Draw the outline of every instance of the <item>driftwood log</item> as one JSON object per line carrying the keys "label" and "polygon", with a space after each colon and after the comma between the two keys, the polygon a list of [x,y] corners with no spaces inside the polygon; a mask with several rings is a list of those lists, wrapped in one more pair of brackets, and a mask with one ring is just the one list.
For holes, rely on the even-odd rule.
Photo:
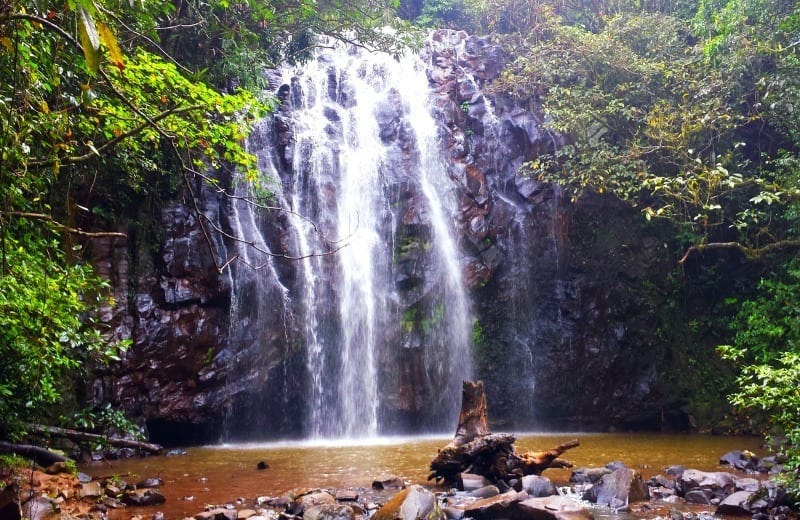
{"label": "driftwood log", "polygon": [[579,445],[578,440],[572,440],[542,452],[517,453],[514,444],[516,438],[513,434],[501,433],[493,434],[489,432],[486,396],[482,381],[475,382],[465,381],[463,385],[462,404],[455,436],[451,442],[440,450],[430,465],[431,473],[427,480],[443,481],[447,484],[460,486],[461,480],[460,473],[467,472],[482,475],[492,482],[505,481],[527,475],[538,475],[547,468],[559,468],[572,467],[571,463],[558,457],[565,451]]}
{"label": "driftwood log", "polygon": [[67,458],[45,448],[28,444],[20,444],[4,441],[0,441],[0,454],[10,454],[17,455],[32,460],[41,466],[49,466],[54,463],[59,462],[65,462]]}
{"label": "driftwood log", "polygon": [[41,425],[28,425],[29,432],[45,436],[50,436],[66,438],[76,442],[87,442],[103,444],[119,447],[125,447],[139,450],[153,454],[159,454],[163,451],[163,447],[157,444],[96,434],[58,427]]}

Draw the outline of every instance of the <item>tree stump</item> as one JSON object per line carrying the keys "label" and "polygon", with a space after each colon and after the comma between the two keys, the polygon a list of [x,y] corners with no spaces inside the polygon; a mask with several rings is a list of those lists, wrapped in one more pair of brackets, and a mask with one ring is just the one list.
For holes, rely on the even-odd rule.
{"label": "tree stump", "polygon": [[457,429],[453,440],[440,450],[430,465],[431,473],[427,479],[461,487],[460,474],[466,471],[484,476],[493,483],[521,477],[525,475],[538,475],[548,467],[564,468],[573,466],[567,461],[559,458],[563,452],[579,445],[578,440],[572,440],[542,452],[518,453],[513,445],[516,439],[515,435],[502,433],[495,434],[489,433],[487,404],[483,382],[464,381],[463,385],[462,402]]}

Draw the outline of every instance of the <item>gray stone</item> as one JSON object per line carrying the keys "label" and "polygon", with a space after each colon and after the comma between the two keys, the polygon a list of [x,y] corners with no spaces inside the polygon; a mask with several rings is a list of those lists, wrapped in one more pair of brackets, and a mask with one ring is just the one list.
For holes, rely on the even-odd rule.
{"label": "gray stone", "polygon": [[257,515],[256,511],[252,509],[242,509],[237,511],[237,519],[240,520],[245,520],[249,518],[253,517]]}
{"label": "gray stone", "polygon": [[685,494],[689,491],[697,488],[701,488],[710,491],[712,495],[718,498],[723,498],[733,492],[735,488],[735,479],[730,473],[724,472],[705,472],[693,469],[689,469],[685,471],[676,479],[677,487],[679,494]]}
{"label": "gray stone", "polygon": [[602,468],[580,468],[573,470],[569,480],[570,483],[579,484],[597,483],[603,476],[611,473],[610,469],[604,467]]}
{"label": "gray stone", "polygon": [[500,491],[497,486],[493,485],[489,485],[477,489],[469,493],[471,496],[479,499],[493,497],[499,495]]}
{"label": "gray stone", "polygon": [[600,481],[585,493],[583,498],[591,502],[617,509],[627,506],[631,503],[649,500],[649,489],[642,479],[641,474],[631,469],[625,467],[621,467],[608,474],[603,476]]}
{"label": "gray stone", "polygon": [[581,506],[574,501],[566,497],[558,496],[553,496],[549,497],[539,497],[526,499],[516,504],[515,508],[517,512],[513,517],[522,520],[590,520],[594,517],[589,510]]}
{"label": "gray stone", "polygon": [[463,491],[473,491],[480,488],[485,487],[491,483],[483,476],[469,473],[462,473],[461,475],[463,486]]}
{"label": "gray stone", "polygon": [[154,489],[146,488],[125,493],[121,498],[122,502],[127,505],[138,506],[150,506],[163,504],[166,500],[165,496]]}
{"label": "gray stone", "polygon": [[750,504],[755,493],[747,491],[737,491],[724,499],[718,506],[715,512],[720,515],[743,516],[751,516],[751,511]]}
{"label": "gray stone", "polygon": [[527,475],[521,478],[522,491],[526,492],[531,497],[544,497],[556,495],[557,491],[555,486],[548,478],[538,475]]}
{"label": "gray stone", "polygon": [[494,497],[478,500],[466,506],[465,511],[465,516],[479,520],[485,520],[507,518],[512,517],[513,510],[514,505],[530,497],[524,492],[517,492],[512,490]]}
{"label": "gray stone", "polygon": [[705,489],[697,488],[689,491],[685,493],[684,498],[687,503],[711,505],[711,501],[712,495],[710,491]]}

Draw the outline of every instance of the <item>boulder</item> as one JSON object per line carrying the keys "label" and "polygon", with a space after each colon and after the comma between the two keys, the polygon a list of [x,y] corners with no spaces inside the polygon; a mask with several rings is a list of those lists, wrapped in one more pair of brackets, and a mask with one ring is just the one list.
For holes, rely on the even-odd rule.
{"label": "boulder", "polygon": [[512,490],[505,493],[489,498],[478,500],[468,505],[465,509],[465,516],[479,520],[489,520],[513,517],[514,506],[521,501],[529,498],[525,492],[517,492]]}
{"label": "boulder", "polygon": [[552,496],[548,497],[540,497],[530,498],[517,503],[515,508],[517,512],[513,517],[524,520],[590,520],[594,518],[589,510],[581,506],[567,497],[557,496]]}
{"label": "boulder", "polygon": [[745,491],[737,491],[725,498],[717,507],[716,512],[719,515],[744,516],[752,516],[750,504],[753,500],[754,494],[753,492]]}
{"label": "boulder", "polygon": [[323,505],[333,505],[336,503],[336,499],[329,493],[322,491],[310,493],[298,497],[296,501],[304,511],[314,506]]}
{"label": "boulder", "polygon": [[80,497],[83,498],[87,498],[91,499],[98,498],[103,494],[103,489],[99,482],[95,481],[90,482],[81,484]]}
{"label": "boulder", "polygon": [[713,494],[708,490],[699,488],[695,488],[687,492],[684,496],[685,501],[688,503],[695,504],[710,505]]}
{"label": "boulder", "polygon": [[602,505],[606,505],[614,509],[626,508],[631,503],[650,499],[648,487],[643,480],[640,473],[625,467],[621,467],[602,477],[599,482],[590,488],[583,496],[585,500]]}
{"label": "boulder", "polygon": [[121,497],[122,502],[127,505],[136,506],[150,506],[163,504],[166,500],[163,494],[151,488],[146,488],[144,489],[140,489],[130,492],[128,492]]}
{"label": "boulder", "polygon": [[711,492],[713,496],[720,499],[725,497],[732,493],[735,489],[735,479],[730,473],[724,472],[705,472],[693,469],[687,469],[676,479],[677,489],[680,494],[685,495],[690,491],[696,489],[703,489]]}
{"label": "boulder", "polygon": [[237,520],[238,515],[237,511],[232,509],[219,508],[215,508],[207,511],[201,512],[194,516],[195,520]]}
{"label": "boulder", "polygon": [[554,484],[546,477],[538,475],[527,475],[521,478],[521,490],[527,493],[531,497],[544,497],[556,495],[558,493]]}
{"label": "boulder", "polygon": [[420,518],[434,520],[444,515],[435,513],[436,506],[436,498],[434,494],[426,489],[419,485],[412,485],[398,493],[374,514],[373,520],[416,520]]}
{"label": "boulder", "polygon": [[21,520],[22,516],[19,501],[19,488],[17,484],[12,483],[5,486],[0,493],[0,519],[5,520]]}
{"label": "boulder", "polygon": [[719,460],[720,464],[726,464],[742,471],[754,472],[758,470],[759,460],[757,456],[750,451],[732,450],[722,456]]}
{"label": "boulder", "polygon": [[592,484],[597,482],[605,475],[609,474],[613,471],[605,467],[601,468],[580,468],[573,470],[569,480],[570,483],[577,484]]}

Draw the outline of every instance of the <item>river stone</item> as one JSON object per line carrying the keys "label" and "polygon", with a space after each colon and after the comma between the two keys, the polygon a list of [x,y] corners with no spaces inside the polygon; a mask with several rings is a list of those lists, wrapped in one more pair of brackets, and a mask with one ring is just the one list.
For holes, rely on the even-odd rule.
{"label": "river stone", "polygon": [[755,493],[747,491],[737,491],[724,499],[717,507],[716,512],[719,515],[746,516],[751,516],[751,511],[750,504]]}
{"label": "river stone", "polygon": [[314,506],[323,505],[332,505],[336,503],[336,499],[329,493],[322,491],[302,495],[295,500],[304,510]]}
{"label": "river stone", "polygon": [[735,478],[735,487],[736,491],[742,491],[757,492],[761,487],[761,481],[755,478]]}
{"label": "river stone", "polygon": [[194,516],[195,520],[237,520],[237,513],[235,510],[231,510],[223,508],[215,508],[210,510],[199,513]]}
{"label": "river stone", "polygon": [[530,497],[524,492],[517,492],[512,490],[505,493],[492,497],[478,500],[466,506],[465,511],[465,516],[479,520],[491,520],[512,517],[513,505]]}
{"label": "river stone", "polygon": [[354,490],[342,489],[337,489],[334,494],[336,501],[357,501],[359,497],[358,492]]}
{"label": "river stone", "polygon": [[490,482],[484,476],[470,473],[462,473],[461,478],[463,487],[463,491],[473,491],[480,488],[484,487],[490,484]]}
{"label": "river stone", "polygon": [[163,504],[166,500],[163,494],[151,488],[145,488],[126,493],[126,494],[121,497],[122,502],[127,505],[138,506],[150,506]]}
{"label": "river stone", "polygon": [[717,498],[723,498],[733,492],[735,488],[735,479],[730,473],[724,472],[705,472],[693,469],[688,469],[681,474],[676,480],[679,493],[685,493],[696,488],[700,488],[708,490]]}
{"label": "river stone", "polygon": [[346,505],[339,505],[323,504],[319,505],[313,506],[305,510],[303,516],[303,520],[355,520],[355,514],[352,508]]}
{"label": "river stone", "polygon": [[611,473],[603,476],[598,483],[593,486],[584,494],[583,498],[591,502],[617,509],[626,507],[631,503],[648,500],[650,497],[648,488],[642,478],[640,473],[625,467],[620,467]]}
{"label": "river stone", "polygon": [[684,498],[687,503],[709,505],[711,504],[712,493],[708,489],[696,488],[686,492]]}
{"label": "river stone", "polygon": [[604,467],[602,468],[579,468],[573,471],[568,482],[575,484],[586,484],[598,482],[603,476],[612,472],[610,469]]}
{"label": "river stone", "polygon": [[416,520],[421,518],[433,520],[444,515],[438,515],[434,513],[436,502],[436,498],[434,494],[426,489],[419,485],[412,485],[405,489],[400,491],[375,513],[372,520]]}
{"label": "river stone", "polygon": [[489,485],[477,489],[471,492],[470,495],[471,496],[479,499],[493,497],[499,495],[500,491],[497,486],[493,485]]}
{"label": "river stone", "polygon": [[237,520],[245,520],[252,517],[257,515],[256,511],[252,509],[242,509],[237,511]]}
{"label": "river stone", "polygon": [[537,497],[524,500],[516,504],[515,508],[517,512],[513,517],[522,520],[590,520],[594,518],[591,512],[568,497],[556,496],[550,496],[548,497]]}
{"label": "river stone", "polygon": [[726,464],[743,471],[756,471],[759,464],[759,459],[752,452],[739,450],[733,450],[720,457],[719,464]]}
{"label": "river stone", "polygon": [[21,520],[21,514],[19,502],[19,489],[16,483],[12,483],[5,486],[0,493],[0,519],[7,520]]}
{"label": "river stone", "polygon": [[521,490],[526,492],[531,497],[544,497],[556,495],[557,491],[553,483],[546,477],[538,475],[527,475],[521,478]]}
{"label": "river stone", "polygon": [[405,484],[401,477],[391,477],[386,479],[373,481],[372,488],[376,490],[393,489],[402,489]]}
{"label": "river stone", "polygon": [[81,484],[80,497],[83,498],[99,498],[102,493],[102,487],[99,482],[95,481],[87,483]]}
{"label": "river stone", "polygon": [[138,488],[158,488],[164,485],[163,480],[159,478],[155,478],[151,477],[152,478],[147,478],[136,483],[135,486]]}

